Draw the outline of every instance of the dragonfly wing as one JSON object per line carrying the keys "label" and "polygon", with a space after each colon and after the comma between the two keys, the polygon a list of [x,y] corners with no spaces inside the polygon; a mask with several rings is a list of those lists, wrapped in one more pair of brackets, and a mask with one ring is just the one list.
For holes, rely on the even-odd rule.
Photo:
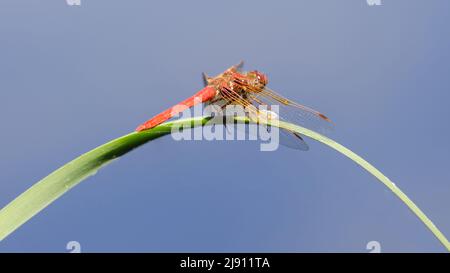
{"label": "dragonfly wing", "polygon": [[[267,116],[267,112],[261,112],[258,108],[258,106],[264,104],[262,101],[254,99],[250,96],[245,97],[240,94],[234,92],[228,91],[230,92],[224,92],[223,98],[226,102],[227,105],[234,105],[243,107],[245,110],[245,114],[251,119],[257,121],[262,116]],[[295,149],[305,151],[309,150],[309,147],[300,135],[294,132],[287,130],[283,129],[279,129],[279,143],[284,146]],[[260,125],[258,130],[272,130],[271,126]],[[248,126],[246,126],[244,134],[252,136],[248,131]],[[239,125],[238,128],[239,131]]]}
{"label": "dragonfly wing", "polygon": [[[278,128],[279,132],[278,136],[279,144],[289,148],[305,151],[309,150],[309,147],[302,137],[302,136],[297,133],[282,129]],[[257,125],[253,124],[240,124],[232,127],[236,129],[236,134],[240,134],[246,136],[247,139],[253,139],[255,140],[259,138],[258,132],[261,132],[263,129],[269,136],[274,127],[261,124]],[[226,120],[233,126],[234,122],[229,118],[236,115],[232,114],[234,113],[228,114],[230,113],[225,112],[225,116],[227,116]],[[250,127],[252,126],[257,126],[257,131]],[[251,114],[247,114],[251,120]]]}
{"label": "dragonfly wing", "polygon": [[[270,110],[272,105],[278,105],[278,115],[280,120],[283,121],[299,125],[306,128],[326,135],[333,131],[333,124],[329,118],[317,111],[307,107],[285,98],[266,87],[264,90],[258,93],[251,93],[248,95],[253,104],[258,105],[266,105]],[[276,109],[272,107],[273,111],[277,112]]]}
{"label": "dragonfly wing", "polygon": [[[297,133],[287,130],[279,128],[278,138],[280,144],[283,146],[293,149],[304,151],[308,151],[309,150],[309,146],[308,145],[304,140],[302,136]],[[260,130],[267,130],[269,133],[271,129],[273,131],[273,127],[262,125],[260,125]]]}
{"label": "dragonfly wing", "polygon": [[309,147],[302,137],[302,136],[297,133],[282,129],[280,131],[280,144],[289,148],[305,151],[309,151]]}
{"label": "dragonfly wing", "polygon": [[[317,111],[287,99],[267,88],[266,88],[259,92],[249,92],[247,95],[247,99],[257,108],[263,105],[268,110],[274,112],[279,120],[299,125],[306,128],[313,130],[320,133],[327,134],[333,130],[333,124],[326,116]],[[280,144],[281,144],[290,148],[307,151],[309,148],[303,139],[302,136],[295,132],[289,130],[281,129],[280,132]],[[277,109],[272,106],[277,106]]]}

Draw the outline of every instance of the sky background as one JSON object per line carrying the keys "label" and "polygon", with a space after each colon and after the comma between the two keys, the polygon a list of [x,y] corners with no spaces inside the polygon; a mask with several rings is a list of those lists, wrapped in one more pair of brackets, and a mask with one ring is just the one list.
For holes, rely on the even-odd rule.
{"label": "sky background", "polygon": [[[0,208],[5,205],[44,176],[79,155],[107,141],[132,131],[138,124],[191,95],[202,87],[201,71],[215,75],[243,58],[247,69],[258,69],[268,74],[271,88],[288,97],[326,113],[337,124],[330,136],[370,161],[407,193],[446,235],[450,236],[450,177],[449,173],[450,59],[450,1],[383,0],[381,6],[370,6],[363,0],[341,1],[167,1],[81,0],[81,6],[68,6],[64,0],[41,1],[5,0],[0,3]],[[382,252],[440,252],[446,249],[405,205],[377,180],[348,159],[327,147],[309,140],[310,151],[304,152],[282,148],[275,152],[260,152],[257,142],[212,142],[202,141],[178,142],[167,136],[150,143],[116,161],[64,195],[0,243],[0,252],[65,252],[68,241],[79,241],[83,252],[366,252],[366,243],[378,240]]]}

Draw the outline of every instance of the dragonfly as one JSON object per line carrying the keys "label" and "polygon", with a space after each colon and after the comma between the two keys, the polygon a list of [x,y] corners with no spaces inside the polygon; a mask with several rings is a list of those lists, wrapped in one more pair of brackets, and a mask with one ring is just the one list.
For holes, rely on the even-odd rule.
{"label": "dragonfly", "polygon": [[[333,122],[326,116],[320,112],[291,100],[284,97],[267,87],[268,83],[268,76],[258,70],[246,71],[242,71],[243,61],[238,64],[232,66],[220,74],[214,77],[210,77],[203,72],[203,78],[205,87],[192,96],[155,116],[137,127],[136,131],[141,132],[152,128],[170,119],[176,115],[200,103],[207,104],[216,104],[223,108],[230,106],[240,106],[244,108],[248,117],[252,120],[256,120],[260,119],[267,120],[267,117],[271,115],[270,107],[274,105],[278,106],[278,113],[274,114],[279,120],[299,125],[321,133],[327,133],[333,129]],[[280,144],[294,149],[303,150],[308,150],[309,148],[301,135],[295,132],[285,129],[280,129]],[[269,109],[268,111],[260,110],[262,105],[264,109]]]}

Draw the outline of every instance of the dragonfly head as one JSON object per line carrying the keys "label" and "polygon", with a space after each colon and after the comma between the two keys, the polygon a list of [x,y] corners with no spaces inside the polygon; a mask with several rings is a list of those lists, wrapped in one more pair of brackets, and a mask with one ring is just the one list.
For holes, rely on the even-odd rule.
{"label": "dragonfly head", "polygon": [[266,75],[256,70],[252,71],[249,71],[247,75],[250,80],[252,81],[251,84],[255,87],[259,89],[260,89],[264,88],[267,84],[268,83],[268,79]]}

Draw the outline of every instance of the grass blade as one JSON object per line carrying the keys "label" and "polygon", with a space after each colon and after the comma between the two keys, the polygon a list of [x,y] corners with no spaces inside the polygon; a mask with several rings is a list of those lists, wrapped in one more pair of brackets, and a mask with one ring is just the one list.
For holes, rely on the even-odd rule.
{"label": "grass blade", "polygon": [[[73,187],[116,158],[121,156],[153,139],[170,134],[172,126],[186,126],[190,127],[203,126],[208,122],[210,118],[201,117],[197,118],[186,119],[165,123],[152,129],[138,133],[134,132],[106,143],[82,155],[58,169],[35,184],[11,202],[0,211],[0,241],[2,240],[43,209]],[[411,200],[390,180],[377,169],[365,160],[347,148],[329,138],[308,129],[293,124],[281,122],[271,125],[291,130],[320,142],[330,147],[344,155],[359,165],[375,177],[395,194],[425,225],[429,229],[448,251],[450,251],[450,244],[444,235],[420,209],[415,203]],[[237,122],[250,122],[246,118],[236,117]]]}

